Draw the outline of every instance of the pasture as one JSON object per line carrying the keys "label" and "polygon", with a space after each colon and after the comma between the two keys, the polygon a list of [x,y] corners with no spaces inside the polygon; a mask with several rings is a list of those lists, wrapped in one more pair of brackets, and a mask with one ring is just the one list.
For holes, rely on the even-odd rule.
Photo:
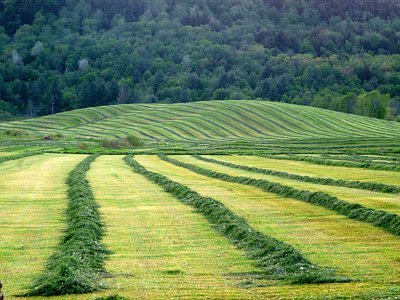
{"label": "pasture", "polygon": [[400,134],[400,124],[393,122],[335,112],[311,107],[265,101],[242,101],[215,101],[172,104],[129,104],[95,107],[60,113],[54,115],[0,124],[0,131],[11,131],[16,130],[43,135],[59,134],[76,137],[95,138],[109,138],[122,137],[132,134],[151,140],[166,141],[194,141],[198,142],[239,141],[246,141],[259,142],[288,139],[292,140],[339,139],[375,139],[398,138]]}
{"label": "pasture", "polygon": [[[45,117],[0,124],[0,276],[7,299],[332,299],[398,299],[400,295],[400,185],[400,124],[307,107],[262,101],[211,101],[171,105],[158,104],[122,105],[83,109]],[[101,146],[100,140],[122,138],[130,134],[140,137],[144,145],[129,148],[107,149]]]}

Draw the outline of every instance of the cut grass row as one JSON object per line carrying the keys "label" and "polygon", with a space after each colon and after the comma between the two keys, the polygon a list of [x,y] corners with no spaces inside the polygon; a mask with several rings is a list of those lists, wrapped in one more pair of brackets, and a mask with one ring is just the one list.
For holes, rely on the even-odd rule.
{"label": "cut grass row", "polygon": [[196,173],[210,177],[220,179],[225,181],[243,184],[259,188],[265,191],[274,193],[281,196],[298,200],[317,205],[327,208],[352,219],[371,224],[395,235],[400,237],[400,216],[383,211],[372,209],[356,203],[351,203],[338,199],[338,198],[322,192],[312,192],[295,188],[266,180],[240,176],[233,176],[203,168],[168,157],[165,155],[159,155],[161,159],[181,167],[186,168]]}
{"label": "cut grass row", "polygon": [[64,223],[62,219],[62,212],[66,207],[66,198],[65,191],[67,187],[65,183],[67,175],[85,156],[78,155],[43,154],[5,162],[0,165],[0,230],[1,234],[0,253],[0,280],[4,282],[3,291],[6,295],[6,299],[13,299],[12,295],[20,295],[26,293],[28,288],[42,270],[46,260],[50,256],[60,237],[60,233],[64,227]]}
{"label": "cut grass row", "polygon": [[[237,164],[232,164],[231,160],[237,162],[234,157],[225,156],[216,160],[224,164],[215,163],[212,156],[203,157],[207,160],[204,160],[187,156],[173,156],[181,161],[194,164],[201,167],[233,176],[241,176],[250,177],[256,179],[262,179],[298,189],[305,190],[312,192],[322,192],[336,197],[351,203],[357,203],[376,210],[381,210],[395,214],[400,215],[400,198],[398,194],[391,194],[345,187],[335,186],[330,186],[311,183],[299,180],[288,179],[288,178],[269,175],[263,173],[250,171],[255,167],[249,167],[250,169],[246,167],[251,165],[251,160],[247,160],[245,168],[237,168],[233,166],[244,166]],[[327,169],[325,174],[329,176],[330,169]]]}
{"label": "cut grass row", "polygon": [[360,168],[349,168],[337,166],[326,166],[313,163],[286,159],[285,157],[272,156],[269,158],[257,156],[243,155],[239,156],[233,155],[231,156],[214,156],[216,159],[223,160],[238,164],[242,164],[253,167],[266,168],[276,171],[281,171],[303,176],[318,177],[326,177],[327,173],[329,173],[328,177],[333,179],[366,182],[381,183],[389,185],[400,186],[400,176],[399,172],[375,170],[364,169]]}
{"label": "cut grass row", "polygon": [[264,101],[242,101],[212,101],[171,105],[159,104],[144,105],[140,104],[120,105],[82,109],[39,118],[0,124],[0,130],[17,129],[35,133],[46,134],[61,132],[67,135],[101,138],[108,137],[121,137],[131,134],[140,135],[144,138],[177,141],[199,141],[204,140],[217,141],[241,139],[252,140],[264,139],[274,141],[284,139],[307,139],[311,140],[322,139],[367,138],[378,139],[400,137],[400,127],[397,123],[334,112],[321,109]]}
{"label": "cut grass row", "polygon": [[[188,187],[206,197],[212,197],[221,202],[238,215],[245,218],[253,228],[288,243],[301,250],[311,261],[338,269],[339,274],[348,276],[361,280],[359,282],[337,285],[326,295],[327,299],[352,295],[355,299],[360,291],[375,290],[378,298],[384,298],[391,293],[396,294],[396,286],[400,281],[398,274],[400,270],[400,244],[398,238],[368,224],[349,219],[324,208],[288,198],[284,198],[268,192],[253,187],[206,177],[164,161],[155,156],[134,156],[137,160],[149,170],[159,173]],[[318,289],[327,291],[328,285],[320,285]],[[369,299],[363,296],[358,298]],[[291,298],[296,297],[294,293]],[[301,298],[299,293],[297,297]]]}
{"label": "cut grass row", "polygon": [[292,160],[312,163],[321,165],[332,166],[344,167],[351,168],[361,168],[375,170],[382,170],[387,171],[400,172],[400,166],[397,164],[388,164],[373,162],[372,161],[368,162],[349,161],[337,160],[322,158],[307,156],[302,156],[298,155],[294,156],[291,155],[287,156],[281,156],[263,155],[263,157],[275,159]]}
{"label": "cut grass row", "polygon": [[[250,262],[214,232],[200,214],[193,214],[188,206],[181,204],[138,174],[133,173],[122,161],[120,156],[101,157],[93,163],[88,173],[88,179],[97,199],[102,205],[101,212],[108,224],[107,245],[113,247],[114,254],[107,263],[107,268],[114,273],[107,281],[113,290],[87,295],[76,295],[56,297],[60,299],[92,299],[117,292],[127,297],[151,299],[173,297],[210,298],[290,298],[299,297],[310,298],[358,295],[363,299],[388,297],[396,292],[393,282],[399,269],[397,265],[399,252],[388,252],[396,248],[396,243],[384,234],[375,238],[376,230],[368,230],[370,240],[355,240],[353,230],[360,234],[366,230],[366,225],[354,224],[341,218],[336,225],[330,217],[326,228],[315,228],[315,233],[326,230],[324,240],[319,246],[310,234],[309,228],[315,226],[317,219],[305,220],[305,217],[317,216],[318,222],[322,215],[322,208],[315,207],[311,213],[306,203],[292,203],[288,200],[279,199],[272,207],[257,202],[267,201],[266,193],[247,186],[241,194],[238,185],[223,182],[227,193],[223,203],[241,215],[244,211],[251,226],[255,219],[249,211],[262,214],[254,227],[263,231],[272,224],[287,219],[276,228],[265,232],[295,245],[314,260],[320,254],[316,249],[328,250],[323,255],[325,259],[316,259],[320,265],[339,266],[341,271],[351,269],[361,272],[369,271],[368,275],[376,284],[360,283],[305,285],[287,285],[255,280],[258,276]],[[71,155],[44,155],[4,163],[0,167],[6,182],[0,182],[1,191],[9,192],[15,189],[15,194],[0,195],[5,200],[3,208],[13,205],[9,210],[26,206],[30,213],[19,211],[8,221],[15,222],[19,218],[27,224],[27,233],[36,239],[38,235],[31,232],[34,221],[26,220],[27,215],[31,216],[32,205],[27,203],[26,198],[31,191],[45,189],[52,193],[57,190],[56,184],[63,184],[63,177],[74,162],[83,156]],[[52,210],[36,221],[41,224],[40,233],[44,235],[50,246],[41,244],[42,239],[28,244],[27,236],[15,231],[7,221],[1,231],[5,234],[0,250],[10,246],[5,241],[11,240],[11,247],[16,247],[19,240],[27,245],[11,249],[10,265],[20,268],[19,255],[26,250],[28,256],[24,265],[37,265],[36,269],[28,274],[12,271],[6,275],[6,287],[19,288],[27,285],[31,280],[12,280],[10,276],[34,278],[32,274],[38,273],[62,226],[59,211],[64,209],[64,194],[59,191],[60,205],[51,205]],[[195,189],[204,189],[217,199],[221,198],[221,182],[206,177]],[[178,180],[194,181],[197,175],[183,169],[183,173],[178,176]],[[18,168],[20,177],[29,183],[21,187],[14,179],[12,168]],[[41,201],[34,197],[37,211],[52,198],[46,194]],[[291,224],[287,229],[292,235],[292,241],[284,234],[286,222],[302,222],[295,228]],[[284,212],[280,215],[274,215],[278,206],[294,213],[300,208],[299,214],[295,216]],[[156,166],[164,172],[169,172],[165,162],[157,160]],[[36,161],[30,172],[22,165],[24,161]],[[337,231],[337,237],[345,231],[346,239],[331,239],[333,231]],[[43,220],[57,220],[57,228]],[[355,247],[351,256],[349,249],[347,241]],[[348,260],[355,262],[349,266],[342,263]],[[2,208],[2,221],[8,212]],[[332,264],[336,255],[342,259]],[[361,258],[365,259],[365,264],[360,269]],[[47,166],[40,174],[40,165]],[[386,281],[386,287],[381,286],[380,281]],[[55,234],[48,234],[47,228]],[[211,239],[211,246],[206,247]],[[57,165],[62,164],[62,169]]]}
{"label": "cut grass row", "polygon": [[86,158],[75,167],[70,173],[67,179],[68,191],[68,207],[66,211],[66,219],[67,225],[57,250],[48,260],[44,273],[36,280],[28,294],[34,296],[48,296],[70,294],[82,294],[97,291],[104,288],[101,279],[106,273],[104,267],[105,259],[108,253],[101,240],[104,234],[104,225],[100,217],[99,211],[90,187],[86,179],[86,173],[89,169],[91,164],[97,157],[97,155],[91,155]]}
{"label": "cut grass row", "polygon": [[218,299],[245,299],[268,298],[264,295],[273,292],[256,287],[261,284],[271,285],[271,282],[260,279],[260,271],[249,258],[243,256],[243,252],[233,246],[213,228],[201,214],[195,213],[192,207],[183,204],[156,184],[135,172],[123,160],[123,156],[100,156],[92,165],[88,173],[88,179],[93,190],[96,200],[101,206],[100,211],[107,226],[107,231],[103,242],[112,253],[106,263],[106,269],[112,275],[105,280],[112,289],[95,295],[117,294],[132,299],[174,299],[178,298],[203,299],[207,298]]}
{"label": "cut grass row", "polygon": [[[372,169],[376,168],[376,166],[379,166],[381,170],[381,166],[385,166],[389,167],[388,170],[392,170],[396,171],[395,167],[399,167],[399,171],[400,169],[400,165],[398,162],[383,160],[368,160],[356,158],[350,159],[345,159],[338,157],[340,158],[333,156],[329,157],[330,162],[331,161],[338,162],[351,162],[351,163],[355,162],[370,166],[373,165]],[[323,155],[322,159],[327,159],[327,157]]]}
{"label": "cut grass row", "polygon": [[42,154],[44,152],[42,151],[26,151],[22,153],[8,155],[2,156],[0,156],[0,163],[2,163],[8,161],[20,159],[26,157]]}
{"label": "cut grass row", "polygon": [[336,278],[331,270],[318,267],[314,265],[309,261],[299,252],[289,245],[281,242],[257,231],[247,224],[246,220],[238,216],[231,211],[218,201],[212,198],[204,197],[181,184],[173,181],[162,175],[147,170],[138,163],[131,157],[127,156],[125,160],[135,171],[161,186],[168,192],[184,203],[194,207],[207,218],[210,223],[214,225],[217,230],[226,237],[236,246],[244,250],[266,274],[273,275],[273,278],[289,280],[295,283],[333,282],[347,280],[344,278]]}
{"label": "cut grass row", "polygon": [[370,182],[353,181],[345,180],[341,180],[324,177],[324,178],[317,177],[305,176],[284,172],[271,170],[271,169],[260,168],[237,164],[205,157],[198,155],[192,155],[197,158],[197,159],[226,166],[247,171],[251,172],[280,177],[323,185],[339,186],[360,189],[364,189],[373,191],[377,191],[385,193],[391,193],[400,194],[400,186],[389,185],[385,184]]}
{"label": "cut grass row", "polygon": [[337,160],[365,162],[390,163],[399,164],[400,160],[400,158],[398,157],[387,156],[381,155],[382,156],[375,155],[377,156],[371,155],[340,155],[322,154],[324,155],[316,156],[318,158]]}

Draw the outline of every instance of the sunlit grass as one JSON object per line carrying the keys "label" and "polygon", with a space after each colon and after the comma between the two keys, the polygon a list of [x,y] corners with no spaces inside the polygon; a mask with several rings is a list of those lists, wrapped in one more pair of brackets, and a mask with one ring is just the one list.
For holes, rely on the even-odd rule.
{"label": "sunlit grass", "polygon": [[[194,163],[200,166],[234,176],[244,176],[259,179],[263,179],[299,189],[318,192],[323,192],[334,196],[342,200],[354,203],[358,203],[367,207],[379,210],[384,210],[391,213],[400,214],[400,195],[394,194],[382,193],[365,190],[357,189],[335,186],[314,184],[306,182],[293,180],[281,177],[266,175],[219,165],[212,163],[202,162],[190,158],[190,163]],[[241,162],[240,157],[222,156],[218,156],[218,161],[219,160],[232,163],[254,167],[258,164],[258,158],[254,157],[256,162],[254,164],[249,158]],[[329,166],[326,166],[325,178],[330,178],[331,171]],[[189,162],[188,158],[179,155],[180,159],[184,158],[184,161]],[[216,156],[205,156],[212,158],[217,158]]]}
{"label": "sunlit grass", "polygon": [[[262,299],[322,299],[332,299],[339,296],[352,296],[356,299],[371,298],[382,298],[399,293],[400,253],[399,239],[369,225],[353,221],[319,207],[298,201],[281,198],[254,188],[238,184],[224,182],[202,176],[167,163],[154,156],[136,156],[137,160],[151,170],[159,172],[194,189],[204,195],[212,196],[249,221],[255,228],[290,244],[300,250],[312,261],[324,266],[337,268],[339,273],[361,280],[348,284],[289,285],[281,282],[256,279],[254,272],[258,272],[251,260],[243,256],[243,252],[235,248],[223,237],[218,234],[203,217],[133,171],[123,161],[121,156],[101,156],[93,164],[87,175],[107,226],[104,241],[113,252],[106,266],[112,277],[106,279],[110,290],[92,294],[51,297],[45,299],[93,299],[99,296],[117,294],[133,299],[199,298]],[[41,272],[47,259],[54,250],[65,224],[63,213],[67,202],[65,177],[85,155],[65,155],[45,154],[11,161],[0,164],[0,280],[4,281],[4,291],[9,299],[24,299],[14,296],[23,292]],[[200,165],[198,160],[190,157],[177,156],[181,160]],[[218,171],[227,172],[229,168],[217,166]],[[38,296],[29,299],[44,299]]]}
{"label": "sunlit grass", "polygon": [[[195,190],[203,195],[212,197],[222,202],[235,212],[244,217],[257,229],[288,243],[299,249],[312,261],[324,266],[335,267],[341,273],[360,280],[360,283],[355,283],[335,286],[330,295],[349,294],[356,294],[368,289],[379,289],[381,294],[397,285],[400,281],[399,275],[400,269],[400,240],[370,225],[348,219],[323,208],[298,201],[279,197],[273,194],[264,192],[256,188],[238,184],[224,182],[199,175],[185,169],[177,167],[165,162],[154,156],[136,156],[137,160],[150,170],[158,172]],[[320,295],[333,285],[322,285],[319,292],[312,291],[313,295]],[[306,287],[298,287],[299,295],[311,293]]]}
{"label": "sunlit grass", "polygon": [[64,227],[63,214],[67,202],[65,193],[66,189],[65,180],[68,174],[79,161],[83,159],[85,155],[66,155],[44,154],[11,161],[0,164],[0,230],[1,234],[0,249],[0,278],[4,283],[4,290],[9,300],[14,295],[24,293],[26,289],[41,272],[47,259],[51,254],[58,241]]}
{"label": "sunlit grass", "polygon": [[384,171],[372,170],[357,168],[352,168],[320,165],[307,162],[288,160],[274,159],[252,156],[214,156],[215,159],[229,159],[230,162],[234,163],[280,171],[306,176],[323,177],[327,177],[337,179],[352,180],[368,182],[373,182],[396,185],[400,185],[400,172]]}
{"label": "sunlit grass", "polygon": [[153,139],[181,141],[188,140],[196,141],[212,140],[210,141],[243,139],[250,140],[278,140],[283,138],[294,139],[307,139],[311,141],[318,139],[339,139],[372,138],[376,140],[398,137],[400,133],[400,125],[395,122],[390,122],[315,108],[268,101],[245,100],[231,101],[209,101],[190,103],[164,104],[127,104],[87,108],[65,112],[54,115],[20,121],[0,123],[0,135],[6,131],[18,130],[33,134],[45,135],[49,134],[62,133],[68,136],[80,136],[106,138],[124,137],[132,133],[145,139]]}
{"label": "sunlit grass", "polygon": [[122,160],[122,156],[101,156],[93,164],[88,174],[88,178],[108,229],[103,241],[112,253],[106,267],[113,277],[108,280],[110,290],[100,294],[114,293],[135,299],[153,299],[177,297],[196,298],[251,298],[254,291],[241,287],[244,282],[253,279],[250,275],[238,275],[242,273],[259,272],[250,259],[245,258],[242,251],[238,250],[223,237],[218,234],[202,216],[193,212],[192,208],[183,204],[140,175],[134,173],[130,167]]}

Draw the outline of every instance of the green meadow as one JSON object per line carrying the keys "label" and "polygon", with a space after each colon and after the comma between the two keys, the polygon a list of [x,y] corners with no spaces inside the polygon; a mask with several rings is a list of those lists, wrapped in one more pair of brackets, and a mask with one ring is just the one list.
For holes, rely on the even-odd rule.
{"label": "green meadow", "polygon": [[7,299],[398,299],[400,295],[400,170],[400,123],[381,120],[296,105],[263,101],[209,101],[183,104],[128,104],[88,108],[37,118],[0,123],[0,276]]}

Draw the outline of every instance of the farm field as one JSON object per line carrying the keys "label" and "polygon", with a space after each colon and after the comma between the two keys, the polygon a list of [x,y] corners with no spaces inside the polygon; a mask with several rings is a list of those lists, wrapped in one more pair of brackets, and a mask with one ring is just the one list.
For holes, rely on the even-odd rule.
{"label": "farm field", "polygon": [[362,168],[350,168],[344,167],[330,166],[327,172],[327,166],[310,163],[309,162],[280,159],[274,159],[252,156],[218,156],[214,158],[238,164],[243,164],[255,167],[266,168],[273,170],[286,172],[305,176],[316,177],[326,177],[345,180],[354,180],[366,182],[374,182],[395,185],[400,185],[400,172],[385,171],[364,169]]}
{"label": "farm field", "polygon": [[0,246],[1,268],[1,279],[6,285],[7,295],[19,295],[29,286],[40,271],[57,243],[63,226],[63,211],[66,207],[65,180],[67,175],[79,161],[85,157],[84,155],[72,155],[68,156],[57,154],[44,154],[40,156],[34,156],[2,163],[0,167],[0,204],[1,208],[0,217],[1,242]]}
{"label": "farm field", "polygon": [[[205,195],[215,198],[239,215],[245,217],[253,227],[294,246],[316,264],[337,269],[339,275],[348,276],[356,281],[348,283],[289,285],[278,280],[262,279],[262,270],[254,266],[253,262],[214,230],[207,220],[148,180],[124,163],[122,155],[99,156],[92,164],[87,176],[107,227],[104,243],[112,252],[105,266],[112,276],[104,279],[108,286],[113,292],[131,299],[143,298],[152,299],[167,297],[256,299],[260,297],[307,298],[336,297],[340,295],[350,297],[394,296],[398,291],[400,265],[399,261],[400,245],[398,238],[370,225],[351,220],[320,207],[281,197],[248,186],[225,182],[200,175],[162,160],[156,156],[136,156],[137,161],[148,169],[165,175]],[[65,186],[63,180],[71,169],[86,156],[79,155],[44,154],[3,163],[0,166],[1,175],[7,174],[7,184],[2,183],[2,205],[10,205],[12,198],[17,200],[2,217],[24,214],[27,209],[39,212],[26,219],[12,218],[13,222],[2,223],[2,231],[9,243],[2,244],[2,257],[8,257],[5,270],[16,275],[2,278],[14,288],[7,291],[11,296],[24,292],[41,271],[47,258],[56,244],[63,226],[62,210],[66,207]],[[25,186],[24,199],[14,197],[22,175],[33,171],[38,170],[40,176],[31,176],[35,179]],[[200,161],[190,156],[174,156],[177,160],[196,164],[226,173],[229,168]],[[111,293],[107,291],[87,295],[51,297],[55,299],[93,299]],[[28,224],[35,224],[42,236],[38,239],[37,231],[27,230]],[[244,176],[249,176],[248,172],[232,169]],[[42,251],[33,251],[38,244]]]}
{"label": "farm field", "polygon": [[52,134],[61,133],[68,136],[76,136],[96,138],[103,137],[121,137],[132,134],[149,139],[156,139],[162,141],[196,141],[257,140],[261,141],[270,140],[295,139],[306,140],[318,138],[352,139],[395,138],[400,136],[400,124],[392,122],[335,112],[316,108],[266,101],[216,101],[176,104],[129,104],[88,108],[37,118],[0,124],[0,131],[13,130],[19,130],[39,134]]}
{"label": "farm field", "polygon": [[[202,161],[185,156],[176,156],[179,160],[197,165],[211,170],[228,174],[234,176],[244,176],[259,179],[263,179],[299,189],[316,192],[323,192],[352,203],[358,203],[371,208],[379,210],[383,210],[400,215],[400,194],[392,194],[337,186],[316,184],[274,176],[255,173],[250,171],[240,170],[225,166]],[[225,162],[235,163],[239,165],[243,165],[269,169],[271,165],[268,162],[260,163],[258,157],[254,157],[254,163],[251,157],[247,157],[245,163],[242,158],[229,156],[224,157],[218,156],[206,156],[206,157],[219,160]],[[373,171],[368,170],[370,177],[366,178],[365,182],[379,182],[382,177],[384,179],[380,182],[385,182],[385,178],[390,178],[389,182],[394,185],[400,186],[400,173],[384,171]],[[337,176],[337,172],[331,167],[325,170],[324,177],[331,178]],[[345,174],[343,179],[358,178],[362,177],[347,176],[353,171],[349,169],[346,173],[342,172],[341,174]],[[355,170],[361,173],[366,170]],[[285,169],[285,163],[282,167],[280,170]],[[301,168],[304,173],[306,168]],[[280,169],[271,167],[276,170]]]}
{"label": "farm field", "polygon": [[[293,200],[277,197],[254,188],[208,178],[162,161],[156,157],[141,157],[137,160],[148,167],[163,173],[199,192],[217,199],[238,213],[241,214],[253,224],[255,228],[259,227],[297,246],[314,258],[312,261],[319,260],[320,264],[342,269],[343,271],[356,277],[371,276],[376,278],[377,272],[390,276],[386,270],[390,267],[394,272],[391,280],[398,281],[399,277],[394,269],[400,266],[397,262],[399,246],[398,238],[377,231],[371,226],[352,221],[321,208]],[[375,263],[379,264],[368,270],[362,270],[363,264],[367,269]],[[375,260],[373,253],[387,262]],[[352,264],[343,265],[343,261],[352,261]],[[332,253],[333,248],[338,255],[336,259]],[[364,265],[365,260],[371,263],[369,267]],[[384,250],[382,245],[387,245],[388,249]],[[368,235],[362,234],[369,231]],[[385,251],[378,254],[380,250]],[[371,241],[371,236],[375,237]]]}
{"label": "farm field", "polygon": [[108,233],[105,238],[105,243],[113,253],[108,262],[107,269],[118,276],[110,280],[109,285],[120,291],[127,291],[120,294],[137,299],[142,298],[152,299],[162,297],[185,297],[202,298],[207,296],[215,298],[231,298],[256,296],[257,292],[238,288],[243,280],[251,280],[253,273],[258,273],[250,260],[245,258],[242,254],[214,231],[204,218],[194,213],[191,208],[179,202],[153,183],[149,182],[142,176],[133,172],[123,161],[123,156],[101,156],[93,165],[88,176],[108,228]]}
{"label": "farm field", "polygon": [[0,0],[0,300],[375,300],[400,300],[400,0],[104,0]]}
{"label": "farm field", "polygon": [[[90,108],[16,122],[0,123],[0,271],[0,276],[7,299],[291,299],[400,299],[400,174],[400,124],[306,107],[262,101],[211,101],[170,105],[156,104],[124,105]],[[101,140],[122,138],[132,133],[143,140],[143,146],[113,149],[101,146]],[[43,296],[43,288],[58,287]],[[61,285],[66,292],[59,293]]]}

